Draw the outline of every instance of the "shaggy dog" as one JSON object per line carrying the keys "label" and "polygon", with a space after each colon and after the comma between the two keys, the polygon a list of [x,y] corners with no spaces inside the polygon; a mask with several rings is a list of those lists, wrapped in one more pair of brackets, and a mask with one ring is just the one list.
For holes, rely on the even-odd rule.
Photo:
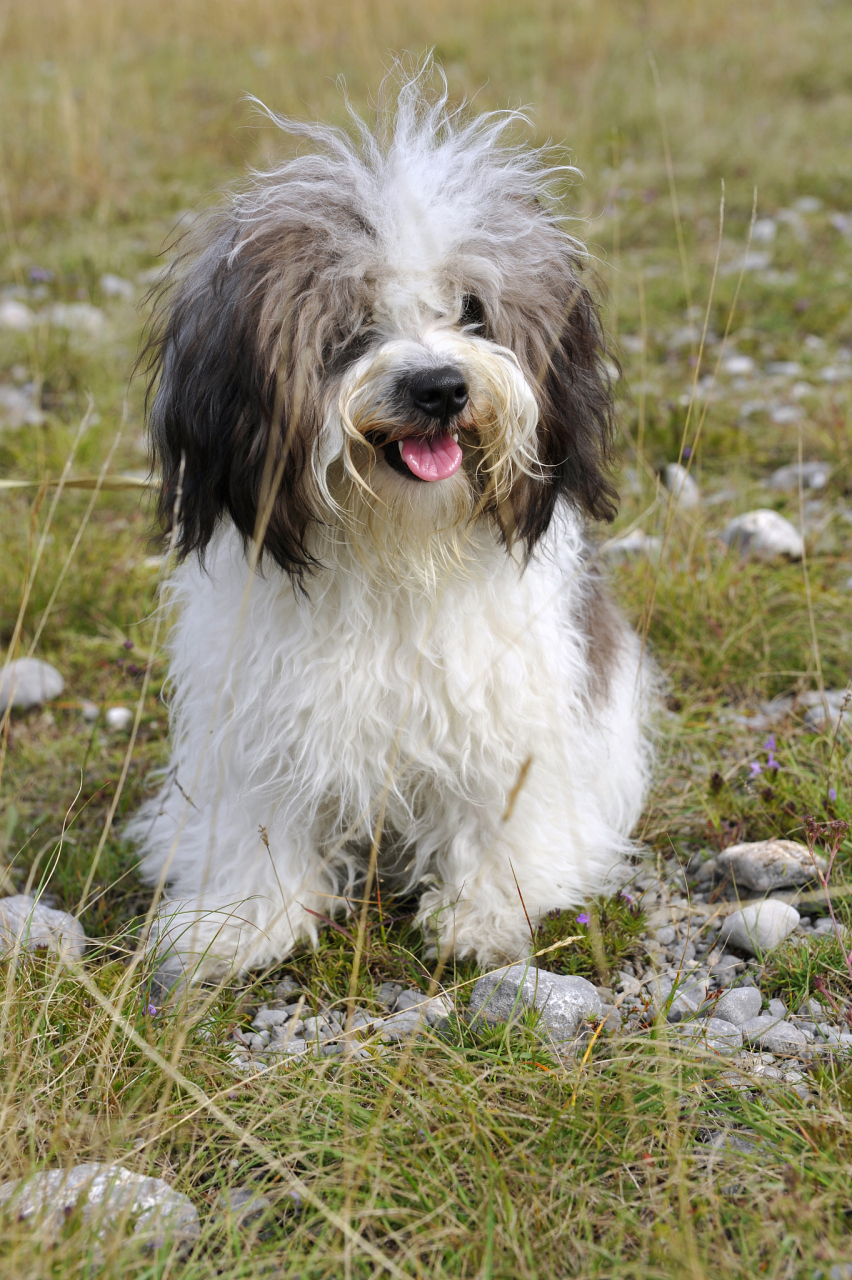
{"label": "shaggy dog", "polygon": [[160,792],[130,824],[146,876],[168,890],[151,943],[172,981],[212,976],[278,961],[365,888],[365,866],[420,892],[418,920],[434,948],[487,963],[519,956],[530,949],[530,924],[601,889],[641,810],[648,772],[641,649],[602,590],[583,543],[583,519],[612,519],[616,497],[608,473],[613,441],[612,401],[600,319],[584,278],[584,251],[561,227],[547,155],[512,142],[517,112],[471,117],[428,88],[432,67],[405,74],[397,66],[383,86],[375,132],[353,113],[351,132],[272,118],[311,149],[252,180],[210,219],[175,267],[153,325],[150,431],[161,480],[160,511],[181,561],[166,592],[178,615],[169,646],[173,755]]}

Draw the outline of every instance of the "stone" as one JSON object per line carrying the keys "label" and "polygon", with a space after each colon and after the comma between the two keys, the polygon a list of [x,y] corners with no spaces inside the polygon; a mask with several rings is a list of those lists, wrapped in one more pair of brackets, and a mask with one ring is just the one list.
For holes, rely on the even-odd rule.
{"label": "stone", "polygon": [[[744,886],[757,892],[765,892],[777,888],[804,884],[816,878],[817,874],[813,860],[806,845],[790,840],[779,839],[742,843],[730,846],[719,855],[717,861],[719,870],[731,875],[737,886]],[[823,871],[826,866],[825,861],[817,855],[817,861]]]}
{"label": "stone", "polygon": [[783,1001],[779,999],[771,999],[768,1004],[768,1011],[771,1016],[781,1018],[787,1018],[788,1011]]}
{"label": "stone", "polygon": [[98,718],[100,714],[100,708],[98,704],[89,700],[85,700],[80,703],[80,709],[83,719],[88,723],[94,723]]}
{"label": "stone", "polygon": [[54,667],[42,660],[31,658],[19,658],[10,662],[0,674],[0,714],[9,706],[21,709],[27,709],[59,697],[64,690],[64,679]]}
{"label": "stone", "polygon": [[135,296],[136,289],[132,282],[112,273],[106,273],[100,277],[99,283],[100,288],[105,297],[121,299],[125,301],[132,302]]}
{"label": "stone", "polygon": [[722,541],[743,554],[761,559],[771,559],[783,556],[793,559],[801,559],[804,551],[804,544],[801,534],[792,523],[772,509],[758,509],[733,518],[721,533]]}
{"label": "stone", "polygon": [[222,1190],[216,1199],[214,1221],[219,1221],[225,1226],[232,1226],[241,1231],[253,1225],[272,1211],[272,1204],[268,1198],[249,1187],[238,1187]]}
{"label": "stone", "polygon": [[452,1003],[446,996],[438,995],[431,997],[417,990],[401,991],[396,1001],[396,1011],[416,1010],[428,1025],[436,1025],[455,1011]]}
{"label": "stone", "polygon": [[281,980],[276,986],[274,990],[274,996],[276,1000],[286,1000],[293,994],[300,993],[302,989],[300,984],[292,978],[288,976]]}
{"label": "stone", "polygon": [[749,1044],[762,1045],[766,1035],[782,1021],[764,1012],[740,1024],[744,1041]]}
{"label": "stone", "polygon": [[762,1040],[762,1046],[774,1055],[785,1056],[794,1056],[806,1053],[810,1043],[804,1032],[790,1022],[780,1021],[767,1031]]}
{"label": "stone", "polygon": [[740,1028],[734,1024],[718,1017],[711,1017],[704,1019],[699,1019],[679,1024],[675,1032],[694,1048],[702,1048],[721,1053],[733,1053],[742,1049],[743,1037]]}
{"label": "stone", "polygon": [[14,429],[27,425],[38,426],[45,422],[46,416],[39,406],[35,388],[31,382],[21,387],[13,387],[6,385],[0,385],[0,425]]}
{"label": "stone", "polygon": [[733,981],[738,971],[744,967],[744,961],[730,953],[723,951],[721,953],[713,951],[712,956],[712,962],[710,966],[710,972],[717,981],[724,985]]}
{"label": "stone", "polygon": [[26,895],[15,895],[0,900],[0,954],[7,954],[17,946],[28,951],[45,949],[70,959],[79,959],[85,951],[86,939],[80,922],[68,913],[48,907]]}
{"label": "stone", "polygon": [[739,987],[724,992],[716,1003],[714,1012],[717,1017],[738,1026],[758,1016],[761,1010],[762,1000],[760,993],[755,987]]}
{"label": "stone", "polygon": [[695,510],[700,506],[701,498],[699,487],[694,478],[685,467],[678,463],[668,463],[664,469],[663,476],[664,485],[671,495],[671,500],[680,510]]}
{"label": "stone", "polygon": [[724,920],[720,934],[720,940],[752,955],[760,955],[777,945],[795,929],[800,919],[799,913],[791,906],[778,900],[770,898],[758,904],[752,904],[732,913]]}
{"label": "stone", "polygon": [[656,938],[659,943],[664,946],[668,946],[674,942],[677,936],[677,932],[674,926],[670,925],[666,925],[656,930]]}
{"label": "stone", "polygon": [[527,1008],[535,1008],[540,1011],[542,1024],[557,1042],[573,1040],[585,1019],[603,1017],[603,1003],[592,984],[580,977],[553,974],[527,963],[517,963],[507,968],[483,975],[474,986],[469,1008],[471,1019],[480,1017],[493,1024],[516,1020]]}
{"label": "stone", "polygon": [[377,993],[377,1001],[386,1007],[390,1010],[394,1010],[396,1000],[402,990],[401,984],[389,981],[381,984]]}
{"label": "stone", "polygon": [[32,328],[36,322],[35,314],[25,303],[12,299],[8,299],[0,303],[0,328],[20,332],[24,332]]}
{"label": "stone", "polygon": [[748,377],[755,371],[755,363],[754,359],[746,355],[736,353],[732,353],[723,360],[721,366],[722,371],[730,376],[739,377]]}
{"label": "stone", "polygon": [[130,708],[122,707],[112,707],[107,710],[105,714],[105,722],[108,728],[114,731],[120,731],[128,729],[131,725],[134,719],[134,713]]}
{"label": "stone", "polygon": [[386,1043],[406,1039],[425,1030],[425,1021],[418,1010],[406,1010],[406,1011],[393,1014],[375,1026],[381,1040]]}
{"label": "stone", "polygon": [[49,320],[54,326],[95,338],[101,336],[106,326],[106,315],[102,310],[87,303],[78,302],[65,304],[56,304],[50,308],[47,314]]}
{"label": "stone", "polygon": [[614,537],[601,544],[600,551],[603,555],[612,556],[647,555],[652,557],[659,554],[662,546],[662,539],[657,536],[646,535],[641,529],[635,529],[628,533]]}
{"label": "stone", "polygon": [[150,1248],[161,1248],[166,1242],[190,1245],[201,1235],[197,1211],[187,1196],[175,1191],[163,1179],[136,1174],[119,1166],[90,1162],[64,1170],[52,1170],[0,1185],[0,1203],[10,1207],[19,1221],[30,1221],[45,1242],[53,1243],[58,1239],[70,1213],[80,1205],[84,1223],[93,1225],[100,1238],[104,1238],[129,1215],[135,1216],[132,1237]]}
{"label": "stone", "polygon": [[817,691],[810,691],[800,696],[800,702],[808,708],[804,716],[804,723],[814,731],[824,731],[828,723],[831,733],[841,727],[848,731],[852,726],[852,695],[846,690],[826,690],[821,693]]}
{"label": "stone", "polygon": [[303,1034],[306,1041],[323,1041],[331,1039],[339,1035],[342,1029],[338,1021],[334,1017],[321,1015],[316,1017],[309,1017],[303,1020]]}
{"label": "stone", "polygon": [[800,483],[804,489],[820,489],[826,486],[831,474],[831,464],[815,461],[793,463],[779,468],[771,474],[768,480],[769,486],[778,490],[792,492],[798,491]]}
{"label": "stone", "polygon": [[[256,1030],[262,1030],[289,1026],[293,1019],[293,1012],[287,1009],[272,1009],[262,1006],[258,1011],[252,1023],[252,1027]],[[302,1026],[302,1020],[298,1019],[298,1025]]]}

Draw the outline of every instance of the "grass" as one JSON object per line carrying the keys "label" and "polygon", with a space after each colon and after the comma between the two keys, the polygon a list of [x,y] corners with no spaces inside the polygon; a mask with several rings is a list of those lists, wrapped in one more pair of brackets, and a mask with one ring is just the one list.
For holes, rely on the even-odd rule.
{"label": "grass", "polygon": [[[473,1031],[454,1019],[445,1035],[362,1062],[309,1061],[244,1079],[228,1063],[227,1038],[288,973],[324,999],[344,1001],[352,980],[353,928],[326,929],[318,949],[213,1000],[203,1021],[147,1013],[146,969],[127,965],[149,901],[120,832],[167,756],[164,668],[145,495],[135,490],[64,491],[52,510],[54,480],[73,452],[72,476],[95,476],[114,447],[109,474],[145,473],[141,386],[131,376],[145,310],[103,292],[105,272],[133,280],[139,304],[175,223],[221,187],[280,154],[280,140],[256,124],[242,95],[251,91],[281,111],[344,120],[333,78],[344,73],[356,107],[366,107],[388,49],[436,48],[456,96],[478,92],[479,107],[533,102],[537,136],[567,140],[587,179],[566,194],[595,253],[621,358],[622,504],[616,532],[636,526],[663,539],[660,555],[609,561],[612,587],[659,664],[666,686],[654,790],[637,833],[657,858],[687,861],[736,840],[802,835],[805,815],[851,818],[849,739],[809,733],[796,712],[775,729],[780,773],[751,776],[767,735],[733,719],[774,696],[847,684],[852,649],[849,382],[822,380],[852,343],[852,243],[835,216],[852,210],[848,133],[852,13],[842,4],[795,5],[789,0],[544,4],[542,0],[355,4],[201,0],[9,0],[0,13],[0,284],[40,314],[56,303],[88,303],[104,310],[107,325],[94,339],[42,321],[25,334],[0,329],[0,386],[32,388],[44,425],[0,428],[0,481],[32,485],[0,489],[0,645],[48,658],[65,674],[65,694],[46,708],[12,716],[0,746],[0,868],[6,893],[42,885],[60,907],[78,911],[92,943],[83,968],[59,969],[42,955],[0,970],[0,1179],[91,1158],[166,1177],[199,1207],[204,1233],[188,1255],[138,1253],[128,1240],[93,1246],[77,1217],[52,1248],[8,1215],[0,1223],[0,1271],[18,1277],[372,1277],[808,1277],[848,1258],[852,1143],[850,1067],[829,1062],[816,1079],[814,1104],[772,1079],[739,1080],[723,1061],[685,1057],[658,1032],[636,1039],[599,1036],[585,1059],[560,1062],[531,1018],[512,1028]],[[370,911],[356,994],[368,1004],[384,980],[428,988],[431,968],[405,902]],[[743,562],[717,539],[727,519],[754,506],[773,506],[807,531],[808,565]],[[766,985],[789,999],[844,971],[829,937],[775,952]],[[656,475],[685,448],[707,501],[698,513],[671,514]],[[800,453],[832,463],[828,491],[785,494],[763,487],[764,476]],[[245,1232],[214,1218],[217,1193],[247,1183],[267,1194],[273,1209]],[[740,271],[757,186],[757,218],[778,215],[769,268]],[[83,720],[81,701],[141,709],[136,739]],[[586,941],[549,954],[599,980],[594,928],[551,921]],[[757,362],[797,361],[797,378],[765,374],[745,388],[723,363],[732,350]],[[599,931],[609,972],[634,944],[626,918],[614,932],[601,904]],[[751,1153],[712,1149],[708,1133],[747,1130]],[[463,1006],[475,969],[459,966],[442,975]],[[711,337],[730,333],[712,389],[720,343],[709,340],[696,367],[704,317]]]}

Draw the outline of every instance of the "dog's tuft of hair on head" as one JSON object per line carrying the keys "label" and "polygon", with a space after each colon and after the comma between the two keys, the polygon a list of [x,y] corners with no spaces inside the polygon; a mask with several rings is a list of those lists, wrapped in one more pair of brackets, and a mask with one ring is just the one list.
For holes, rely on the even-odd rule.
{"label": "dog's tuft of hair on head", "polygon": [[[416,505],[453,512],[452,521],[490,520],[504,542],[533,551],[562,499],[593,518],[612,519],[616,497],[610,478],[614,432],[605,342],[595,302],[582,278],[587,264],[582,246],[561,227],[555,190],[571,167],[553,164],[549,149],[534,149],[512,139],[527,117],[513,111],[477,115],[450,106],[444,75],[427,59],[412,68],[396,62],[382,84],[374,130],[350,108],[351,130],[290,121],[266,112],[279,128],[311,148],[251,180],[189,238],[158,301],[147,342],[151,440],[161,479],[159,513],[166,528],[173,522],[180,488],[177,543],[180,556],[203,552],[224,517],[298,582],[319,565],[341,505],[340,476],[349,472],[360,503],[367,492],[401,519]],[[445,363],[448,350],[472,389],[463,428],[464,460],[451,500],[438,504],[430,489],[382,469],[386,491],[376,488],[377,454],[360,422],[345,419],[355,386],[367,394],[360,416],[375,432],[379,405],[388,402],[388,376],[402,385],[412,369]],[[388,440],[403,436],[399,407],[385,426]],[[400,485],[407,486],[405,503],[387,501]],[[391,350],[401,353],[388,375]]]}

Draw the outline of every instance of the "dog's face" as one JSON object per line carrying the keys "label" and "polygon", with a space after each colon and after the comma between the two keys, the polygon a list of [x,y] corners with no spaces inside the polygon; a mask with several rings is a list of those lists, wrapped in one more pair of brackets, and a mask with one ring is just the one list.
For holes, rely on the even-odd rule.
{"label": "dog's face", "polygon": [[466,531],[488,524],[506,544],[534,548],[562,498],[592,517],[612,518],[614,494],[606,474],[612,445],[611,399],[598,314],[581,276],[582,254],[545,203],[553,176],[536,152],[502,143],[514,116],[505,114],[464,121],[422,90],[422,73],[404,81],[379,117],[392,122],[385,145],[359,122],[356,141],[335,130],[278,123],[311,139],[318,150],[259,176],[212,219],[177,267],[153,329],[151,436],[162,474],[160,511],[167,525],[178,515],[180,552],[203,551],[223,516],[289,573],[301,578],[341,536],[365,549],[385,571],[451,552],[462,557]]}

